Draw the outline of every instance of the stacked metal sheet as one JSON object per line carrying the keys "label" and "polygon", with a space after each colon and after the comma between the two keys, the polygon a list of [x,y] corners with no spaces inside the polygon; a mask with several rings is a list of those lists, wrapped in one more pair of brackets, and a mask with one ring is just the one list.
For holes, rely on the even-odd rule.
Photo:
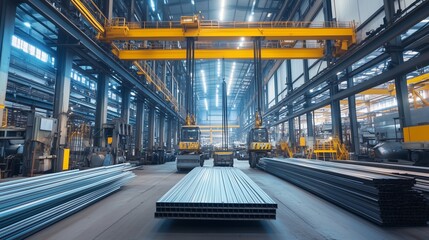
{"label": "stacked metal sheet", "polygon": [[30,235],[58,221],[67,217],[116,191],[123,185],[136,175],[129,171],[131,167],[128,163],[106,167],[102,167],[81,171],[75,170],[31,178],[0,183],[0,239],[20,239]]}
{"label": "stacked metal sheet", "polygon": [[293,183],[319,196],[378,224],[388,226],[397,226],[426,225],[429,219],[428,202],[420,192],[412,189],[415,183],[415,179],[411,177],[400,176],[384,173],[359,170],[351,168],[344,168],[344,164],[311,160],[295,159],[261,158],[258,167],[270,173]]}
{"label": "stacked metal sheet", "polygon": [[189,173],[163,196],[156,202],[155,218],[184,219],[228,220],[252,220],[275,219],[276,215],[277,204],[253,181],[239,169],[230,167],[197,167]]}

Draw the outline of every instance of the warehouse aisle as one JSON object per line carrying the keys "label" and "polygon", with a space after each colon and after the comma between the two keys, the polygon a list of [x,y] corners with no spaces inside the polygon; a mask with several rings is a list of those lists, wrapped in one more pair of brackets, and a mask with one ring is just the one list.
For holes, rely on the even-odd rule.
{"label": "warehouse aisle", "polygon": [[[171,162],[163,165],[145,166],[144,170],[135,170],[137,177],[121,191],[34,235],[28,239],[176,239],[319,239],[422,239],[429,234],[429,227],[391,228],[382,228],[369,222],[288,183],[278,178],[261,171],[249,168],[246,161],[236,161],[234,166],[240,168],[277,202],[278,206],[277,215],[277,220],[245,222],[191,221],[157,219],[153,217],[155,210],[155,202],[186,174],[176,172],[175,164]],[[211,166],[213,161],[206,161],[206,166]]]}

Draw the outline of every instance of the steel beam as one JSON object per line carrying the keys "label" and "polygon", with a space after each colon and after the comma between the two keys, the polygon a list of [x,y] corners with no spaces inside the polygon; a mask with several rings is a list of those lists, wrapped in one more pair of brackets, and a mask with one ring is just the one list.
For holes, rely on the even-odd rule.
{"label": "steel beam", "polygon": [[144,123],[145,110],[144,107],[144,99],[138,99],[136,102],[136,111],[137,109],[136,118],[136,141],[135,148],[136,156],[138,157],[142,157],[141,153],[142,153],[144,147],[143,146]]}
{"label": "steel beam", "polygon": [[[269,115],[275,113],[281,108],[289,103],[291,103],[297,98],[303,95],[311,89],[315,88],[322,83],[328,78],[345,69],[372,52],[378,48],[384,46],[385,42],[394,38],[412,27],[419,22],[427,17],[427,10],[429,7],[429,1],[424,1],[414,9],[399,19],[389,26],[387,26],[385,30],[365,41],[358,46],[350,50],[337,61],[329,67],[306,83],[296,89],[293,93],[289,94],[278,104],[267,111],[265,115]],[[384,81],[387,81],[394,79],[392,78]],[[362,91],[368,89],[368,88],[360,90]],[[376,85],[384,83],[382,82]]]}
{"label": "steel beam", "polygon": [[[66,47],[59,46],[57,49],[57,69],[55,86],[55,90],[53,111],[53,115],[58,121],[57,125],[58,127],[58,134],[55,141],[55,149],[57,157],[56,162],[53,168],[55,172],[60,172],[63,168],[63,163],[64,149],[67,148],[67,126],[69,106],[70,93],[70,89],[71,83],[70,74],[72,69],[73,59],[73,55],[70,50]],[[58,40],[60,44],[65,44],[69,43],[69,37],[61,31],[59,33],[59,40]]]}
{"label": "steel beam", "polygon": [[156,121],[155,114],[156,114],[155,107],[151,106],[149,106],[148,125],[148,145],[147,147],[150,153],[154,148],[155,129],[155,123],[156,125],[155,119]]}
{"label": "steel beam", "polygon": [[[358,130],[358,126],[356,108],[356,102],[355,95],[353,95],[348,97],[349,118],[350,120],[351,140],[351,149],[355,154],[357,157],[360,153],[359,135]],[[347,86],[348,88],[352,88],[354,84],[353,79],[346,74],[347,78]]]}
{"label": "steel beam", "polygon": [[103,124],[107,122],[107,117],[108,95],[108,84],[110,80],[109,76],[105,74],[99,74],[97,84],[97,93],[96,110],[95,123],[95,127],[94,146],[100,147],[104,147],[106,143],[104,137],[103,128]]}
{"label": "steel beam", "polygon": [[[112,51],[120,60],[186,60],[186,49],[152,49],[130,50],[119,50],[114,48]],[[268,49],[266,48],[261,50],[261,57],[263,60],[274,59],[318,59],[324,57],[323,48],[272,48]],[[195,59],[243,59],[241,60],[253,59],[253,49],[195,49]]]}
{"label": "steel beam", "polygon": [[172,146],[173,126],[173,119],[170,115],[167,119],[167,126],[166,145],[166,149],[167,151],[171,151],[172,150]]}
{"label": "steel beam", "polygon": [[15,22],[15,18],[17,3],[14,1],[4,0],[0,0],[0,127],[2,127],[3,115],[3,111],[5,106],[6,92],[7,87],[9,66],[10,62],[11,46],[12,38],[14,31]]}
{"label": "steel beam", "polygon": [[158,137],[159,135],[158,143],[158,147],[164,148],[164,143],[165,127],[165,114],[160,113],[159,118],[159,126],[158,131],[159,129]]}
{"label": "steel beam", "polygon": [[[395,76],[395,84],[397,104],[398,108],[399,120],[401,129],[411,125],[411,115],[409,103],[408,98],[408,93],[407,80],[405,74]],[[393,68],[403,63],[403,48],[401,45],[402,43],[400,34],[386,44],[386,52],[390,53],[391,61],[389,67]],[[384,9],[386,17],[387,24],[389,25],[393,24],[394,20],[395,12],[395,6],[393,1],[384,0]]]}
{"label": "steel beam", "polygon": [[106,66],[106,69],[111,69],[111,71],[118,75],[123,82],[127,82],[129,86],[133,86],[149,100],[151,101],[168,113],[174,115],[179,115],[173,110],[172,106],[155,93],[144,86],[141,80],[127,70],[119,61],[109,54],[97,43],[83,32],[52,5],[48,1],[42,0],[24,0],[25,3],[29,4],[32,8],[43,16],[49,21],[75,38],[94,56],[94,60],[103,62]]}
{"label": "steel beam", "polygon": [[131,93],[130,89],[125,87],[126,86],[122,86],[121,91],[121,117],[124,122],[128,124],[130,119],[130,101]]}

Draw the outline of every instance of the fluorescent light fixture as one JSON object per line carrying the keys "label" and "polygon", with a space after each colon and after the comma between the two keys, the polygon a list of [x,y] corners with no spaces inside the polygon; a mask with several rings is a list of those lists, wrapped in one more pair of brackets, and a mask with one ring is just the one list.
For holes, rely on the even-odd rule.
{"label": "fluorescent light fixture", "polygon": [[204,100],[206,111],[208,111],[208,105],[207,98],[204,99]]}
{"label": "fluorescent light fixture", "polygon": [[219,85],[217,85],[216,92],[216,96],[215,103],[216,107],[219,107]]}
{"label": "fluorescent light fixture", "polygon": [[195,1],[193,0],[191,0],[192,5],[195,5]]}
{"label": "fluorescent light fixture", "polygon": [[249,16],[249,17],[248,21],[251,22],[253,21],[253,15]]}
{"label": "fluorescent light fixture", "polygon": [[204,93],[207,93],[207,89],[206,80],[205,71],[203,70],[201,70],[202,81]]}
{"label": "fluorescent light fixture", "polygon": [[267,16],[269,19],[272,15],[272,13],[268,13]]}
{"label": "fluorescent light fixture", "polygon": [[131,92],[131,95],[134,96],[137,94],[135,92]]}
{"label": "fluorescent light fixture", "polygon": [[158,16],[159,21],[161,21],[161,17],[159,13],[157,13],[157,18]]}
{"label": "fluorescent light fixture", "polygon": [[235,68],[236,64],[236,62],[233,62],[233,63],[231,71],[229,78],[227,89],[227,96],[231,95],[230,94],[230,89],[233,81]]}
{"label": "fluorescent light fixture", "polygon": [[25,22],[23,23],[25,27],[26,25],[27,28],[31,28],[31,24],[28,22]]}
{"label": "fluorescent light fixture", "polygon": [[219,20],[222,21],[224,20],[224,14],[225,4],[225,0],[221,0],[221,7],[220,11]]}
{"label": "fluorescent light fixture", "polygon": [[154,0],[151,0],[150,3],[151,8],[154,13],[155,11],[155,4]]}

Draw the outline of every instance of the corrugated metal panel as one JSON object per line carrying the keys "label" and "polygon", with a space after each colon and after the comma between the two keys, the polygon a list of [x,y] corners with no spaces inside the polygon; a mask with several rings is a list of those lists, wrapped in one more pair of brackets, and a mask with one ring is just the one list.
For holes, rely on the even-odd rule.
{"label": "corrugated metal panel", "polygon": [[244,220],[275,219],[277,205],[261,188],[239,169],[228,167],[199,167],[194,169],[157,201],[156,208],[155,217],[160,218],[187,219]]}

